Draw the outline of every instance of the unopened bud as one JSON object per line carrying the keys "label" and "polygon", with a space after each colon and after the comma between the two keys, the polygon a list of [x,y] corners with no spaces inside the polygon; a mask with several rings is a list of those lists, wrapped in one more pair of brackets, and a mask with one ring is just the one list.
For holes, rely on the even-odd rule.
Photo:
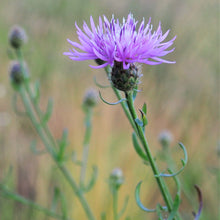
{"label": "unopened bud", "polygon": [[[9,69],[10,77],[11,81],[13,85],[17,86],[21,85],[24,81],[24,79],[25,79],[23,70],[19,62],[15,61],[11,63],[10,70]],[[24,67],[24,69],[26,73],[27,75],[28,73],[27,68],[25,64]]]}
{"label": "unopened bud", "polygon": [[18,26],[13,26],[9,34],[9,41],[11,45],[14,49],[16,49],[20,48],[23,44],[27,42],[27,36],[23,28],[22,28]]}
{"label": "unopened bud", "polygon": [[130,67],[127,69],[123,69],[123,63],[119,62],[115,62],[113,68],[112,67],[111,79],[113,86],[119,90],[126,92],[127,91],[133,90],[139,83],[139,79],[141,75],[139,74],[139,70],[135,64],[130,64]]}
{"label": "unopened bud", "polygon": [[98,95],[96,91],[97,90],[92,89],[88,89],[85,94],[83,101],[83,105],[88,108],[92,108],[96,106],[98,102]]}
{"label": "unopened bud", "polygon": [[110,187],[114,189],[118,189],[124,182],[124,176],[122,170],[120,168],[116,168],[114,169],[113,169],[110,175],[109,179]]}
{"label": "unopened bud", "polygon": [[164,147],[168,147],[171,143],[173,141],[173,137],[172,133],[166,130],[163,131],[159,134],[158,139],[162,146]]}

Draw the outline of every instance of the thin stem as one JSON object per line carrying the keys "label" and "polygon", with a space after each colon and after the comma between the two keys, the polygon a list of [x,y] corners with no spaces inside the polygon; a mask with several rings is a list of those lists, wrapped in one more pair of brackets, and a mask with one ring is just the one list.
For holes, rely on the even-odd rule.
{"label": "thin stem", "polygon": [[[159,175],[160,172],[159,171],[153,158],[149,147],[143,130],[141,126],[139,126],[136,122],[136,125],[138,132],[137,134],[143,146],[149,160],[150,165],[154,174],[155,175]],[[164,181],[161,177],[157,177],[156,180],[158,184],[160,190],[162,194],[164,200],[167,206],[169,212],[173,211],[172,210],[173,203],[172,198],[168,190]],[[126,92],[128,93],[125,93],[127,100],[127,104],[130,112],[132,116],[134,121],[138,118],[134,105],[132,94],[131,92]]]}
{"label": "thin stem", "polygon": [[41,124],[39,124],[31,107],[31,104],[26,94],[24,87],[21,86],[19,92],[20,94],[26,110],[29,117],[37,131],[47,150],[51,155],[53,159],[59,168],[66,179],[69,183],[76,195],[80,201],[82,205],[89,220],[95,220],[95,218],[92,213],[88,204],[80,189],[78,187],[75,181],[69,173],[66,167],[62,164],[57,161],[57,156],[54,150],[53,145],[53,141],[52,144],[51,144],[43,130]]}
{"label": "thin stem", "polygon": [[[126,114],[126,116],[128,119],[132,127],[135,131],[137,134],[138,132],[137,128],[136,126],[131,115],[129,111],[126,103],[124,102],[122,102],[120,103],[123,109],[125,114]],[[120,93],[116,88],[112,87],[114,92],[119,100],[123,99],[122,98]]]}
{"label": "thin stem", "polygon": [[89,206],[83,194],[83,193],[78,187],[75,181],[70,174],[66,167],[60,164],[58,164],[58,166],[61,171],[65,177],[66,179],[70,184],[70,185],[78,198],[79,198],[81,204],[84,209],[85,212],[89,220],[94,220],[96,219],[93,215]]}
{"label": "thin stem", "polygon": [[[122,102],[120,103],[126,116],[128,119],[132,127],[135,131],[137,134],[138,132],[136,126],[129,111],[126,103],[124,102]],[[122,97],[120,93],[119,90],[117,90],[112,84],[112,88],[115,94],[119,101],[120,99],[121,101]],[[110,68],[108,65],[105,69],[106,72],[109,79],[110,72]]]}
{"label": "thin stem", "polygon": [[86,111],[85,125],[86,129],[84,139],[83,148],[82,163],[80,177],[80,186],[83,187],[85,180],[87,164],[89,152],[89,146],[91,135],[92,128],[91,124],[91,120],[92,112],[91,108],[87,108]]}
{"label": "thin stem", "polygon": [[118,220],[118,210],[117,212],[118,204],[118,190],[116,189],[114,189],[112,194],[113,196],[113,215],[114,219],[113,217],[114,220]]}
{"label": "thin stem", "polygon": [[37,103],[35,99],[35,97],[30,87],[29,80],[28,72],[26,70],[24,66],[23,59],[22,51],[19,49],[18,49],[15,51],[22,69],[25,79],[24,83],[25,87],[25,89],[27,93],[37,115],[40,121],[45,132],[49,138],[52,143],[53,141],[53,144],[57,149],[57,145],[52,134],[51,133],[46,123],[43,122],[43,114],[40,109],[38,104]]}
{"label": "thin stem", "polygon": [[23,204],[31,207],[37,210],[42,212],[47,215],[56,219],[64,220],[64,216],[59,215],[52,211],[44,207],[43,207],[36,203],[21,196],[20,195],[10,191],[5,187],[2,185],[0,185],[0,188],[2,191],[3,196],[10,198]]}

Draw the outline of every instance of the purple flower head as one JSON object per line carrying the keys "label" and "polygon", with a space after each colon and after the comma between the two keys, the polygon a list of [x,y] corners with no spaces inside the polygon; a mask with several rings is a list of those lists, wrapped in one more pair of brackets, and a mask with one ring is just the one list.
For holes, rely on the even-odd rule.
{"label": "purple flower head", "polygon": [[117,62],[123,63],[123,68],[128,69],[132,63],[136,62],[151,65],[155,65],[163,63],[176,63],[173,61],[168,61],[160,58],[172,52],[175,48],[167,50],[173,43],[176,37],[166,43],[164,41],[168,34],[169,30],[163,35],[160,22],[156,31],[152,32],[151,18],[146,25],[144,18],[138,28],[138,22],[134,19],[132,14],[130,13],[127,18],[121,23],[113,17],[110,22],[104,15],[103,18],[99,17],[99,24],[95,26],[92,16],[90,18],[91,29],[84,21],[83,30],[79,28],[77,24],[75,24],[80,43],[77,43],[70,40],[66,40],[74,47],[67,52],[63,53],[71,59],[79,61],[86,60],[94,60],[98,59],[102,60],[104,64],[97,66],[90,66],[94,68],[101,68],[109,65],[113,68],[115,60]]}

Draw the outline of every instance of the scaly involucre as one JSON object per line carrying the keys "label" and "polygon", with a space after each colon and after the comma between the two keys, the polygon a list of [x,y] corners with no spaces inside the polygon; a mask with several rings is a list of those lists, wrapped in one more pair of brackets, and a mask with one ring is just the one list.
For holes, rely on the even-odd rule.
{"label": "scaly involucre", "polygon": [[104,64],[97,66],[90,66],[94,68],[101,68],[108,65],[113,66],[115,61],[123,63],[123,68],[128,69],[131,63],[135,62],[148,64],[149,65],[155,65],[163,63],[176,63],[173,61],[168,61],[160,58],[172,52],[175,48],[167,50],[173,43],[176,37],[167,42],[164,41],[168,35],[169,30],[163,35],[160,22],[156,31],[152,32],[151,18],[146,25],[144,18],[139,27],[137,26],[138,22],[134,19],[131,13],[127,16],[127,20],[123,19],[122,25],[119,20],[115,20],[113,15],[110,23],[104,15],[103,18],[99,17],[99,25],[95,26],[92,16],[90,18],[91,29],[84,21],[83,27],[83,31],[75,24],[80,43],[74,42],[69,39],[66,40],[74,47],[67,52],[63,53],[71,59],[79,61],[101,59]]}

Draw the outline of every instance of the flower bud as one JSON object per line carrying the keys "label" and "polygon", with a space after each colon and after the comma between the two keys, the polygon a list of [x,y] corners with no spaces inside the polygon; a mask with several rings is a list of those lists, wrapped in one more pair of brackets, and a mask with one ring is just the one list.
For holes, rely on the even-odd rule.
{"label": "flower bud", "polygon": [[140,77],[138,68],[133,64],[130,64],[130,67],[127,69],[123,69],[123,63],[121,62],[115,62],[113,68],[112,67],[111,79],[113,86],[119,90],[124,91],[124,92],[129,91],[135,88],[139,83],[139,79]]}
{"label": "flower bud", "polygon": [[159,134],[158,139],[162,146],[164,147],[168,147],[171,143],[173,141],[173,137],[172,133],[166,130],[163,131]]}
{"label": "flower bud", "polygon": [[22,28],[18,26],[13,26],[9,34],[9,42],[11,46],[15,49],[19,49],[23,44],[27,42],[27,36],[23,28]]}
{"label": "flower bud", "polygon": [[98,102],[98,95],[96,91],[97,90],[92,89],[88,89],[85,94],[84,97],[83,101],[83,105],[88,108],[92,108],[96,106]]}
{"label": "flower bud", "polygon": [[13,84],[20,85],[24,80],[24,78],[22,70],[20,63],[15,61],[15,62],[12,63],[10,69],[10,77]]}
{"label": "flower bud", "polygon": [[109,180],[110,187],[113,189],[118,189],[124,182],[124,176],[122,170],[120,168],[116,168],[114,169],[113,169],[110,175]]}
{"label": "flower bud", "polygon": [[[15,61],[11,63],[9,73],[10,73],[10,77],[11,81],[14,86],[18,86],[22,84],[24,82],[25,78],[25,76],[22,68],[19,62]],[[26,78],[27,76],[28,78],[28,72],[26,64],[25,63],[23,67],[24,68],[25,74],[27,74]]]}

